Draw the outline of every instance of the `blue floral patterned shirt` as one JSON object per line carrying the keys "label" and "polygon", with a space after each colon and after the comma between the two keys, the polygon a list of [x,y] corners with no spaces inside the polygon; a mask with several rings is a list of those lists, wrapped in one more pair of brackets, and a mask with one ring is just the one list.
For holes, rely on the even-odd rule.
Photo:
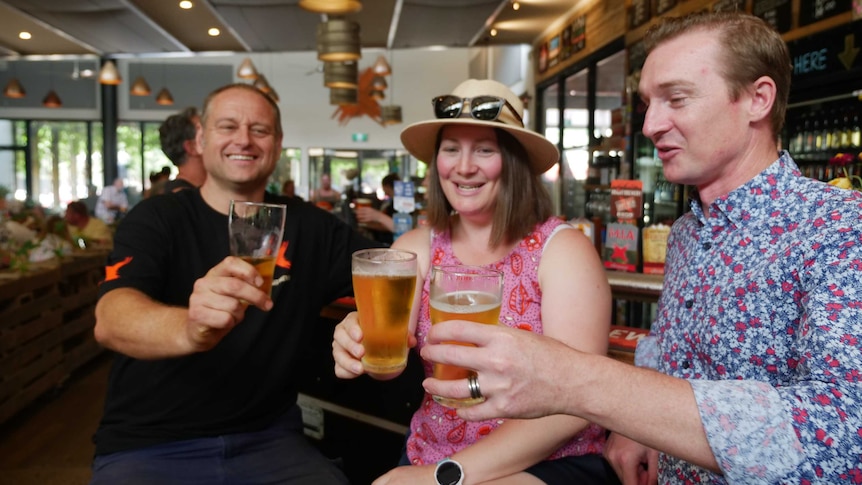
{"label": "blue floral patterned shirt", "polygon": [[697,200],[692,201],[691,211],[675,222],[669,240],[664,285],[651,335],[638,346],[636,363],[691,382],[708,441],[724,477],[666,455],[660,455],[659,483],[833,484],[862,482],[862,250],[862,194],[803,177],[786,151],[778,160],[752,180],[711,204],[707,219]]}

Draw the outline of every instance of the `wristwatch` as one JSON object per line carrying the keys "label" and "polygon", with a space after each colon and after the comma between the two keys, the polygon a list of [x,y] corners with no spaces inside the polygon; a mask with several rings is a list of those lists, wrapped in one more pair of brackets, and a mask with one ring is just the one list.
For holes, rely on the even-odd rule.
{"label": "wristwatch", "polygon": [[464,476],[463,469],[459,462],[446,458],[437,464],[435,471],[435,477],[437,485],[462,485]]}

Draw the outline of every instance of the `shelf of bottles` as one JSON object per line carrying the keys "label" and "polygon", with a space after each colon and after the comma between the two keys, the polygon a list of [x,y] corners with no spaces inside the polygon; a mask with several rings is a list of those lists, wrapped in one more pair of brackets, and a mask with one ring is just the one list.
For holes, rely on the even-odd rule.
{"label": "shelf of bottles", "polygon": [[[862,92],[857,97],[853,97],[825,102],[817,102],[790,108],[787,115],[782,144],[791,153],[805,176],[825,181],[845,175],[844,170],[850,175],[862,175],[862,132],[860,132],[860,116],[862,116]],[[840,158],[853,161],[846,165],[835,162]]]}

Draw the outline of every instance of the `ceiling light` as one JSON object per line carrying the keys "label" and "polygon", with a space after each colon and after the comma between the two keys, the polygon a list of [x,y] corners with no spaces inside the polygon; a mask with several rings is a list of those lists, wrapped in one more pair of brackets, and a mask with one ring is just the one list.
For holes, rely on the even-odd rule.
{"label": "ceiling light", "polygon": [[208,34],[211,36],[215,37],[220,35],[220,31],[219,29],[215,27],[210,27],[212,28],[208,29]]}
{"label": "ceiling light", "polygon": [[258,75],[257,71],[250,58],[245,58],[242,62],[238,68],[237,72],[237,76],[242,79],[256,79]]}
{"label": "ceiling light", "polygon": [[32,37],[31,33],[26,31],[21,31],[20,33],[19,31],[18,37],[23,40],[30,40]]}
{"label": "ceiling light", "polygon": [[179,2],[179,6],[181,9],[185,9],[187,10],[192,8],[193,7],[193,3],[188,0],[184,0]]}
{"label": "ceiling light", "polygon": [[353,61],[347,62],[325,62],[323,70],[324,74],[324,86],[332,88],[351,88],[356,89],[358,86],[358,67],[357,63]]}
{"label": "ceiling light", "polygon": [[497,29],[493,28],[490,31],[491,38],[492,37],[496,37],[497,35]]}
{"label": "ceiling light", "polygon": [[385,78],[381,76],[374,76],[371,83],[372,87],[376,90],[384,90],[389,86]]}
{"label": "ceiling light", "polygon": [[384,125],[388,125],[397,124],[402,122],[402,109],[400,105],[390,105],[386,106],[381,106],[381,119]]}
{"label": "ceiling light", "polygon": [[358,90],[354,88],[330,88],[330,105],[356,105],[358,101]]}
{"label": "ceiling light", "polygon": [[359,23],[342,19],[331,19],[317,25],[317,48],[319,60],[331,62],[336,61],[347,61],[361,59],[359,31]]}
{"label": "ceiling light", "polygon": [[380,101],[384,99],[385,98],[385,94],[383,90],[376,89],[372,89],[370,93],[371,98],[375,100]]}
{"label": "ceiling light", "polygon": [[156,103],[160,105],[167,106],[173,105],[174,101],[172,96],[169,90],[165,87],[163,87],[158,94],[156,98]]}
{"label": "ceiling light", "polygon": [[3,93],[5,97],[9,98],[18,99],[26,97],[26,91],[20,83],[18,79],[13,77],[14,78],[10,79],[5,88]]}
{"label": "ceiling light", "polygon": [[113,85],[117,85],[121,83],[121,78],[115,64],[112,60],[107,60],[102,67],[99,73],[99,84]]}
{"label": "ceiling light", "polygon": [[381,54],[377,59],[372,67],[374,73],[380,76],[385,76],[391,74],[391,68],[385,57]]}
{"label": "ceiling light", "polygon": [[513,1],[512,4],[512,9],[516,11],[520,9],[520,3],[517,1]]}
{"label": "ceiling light", "polygon": [[62,106],[62,102],[56,92],[52,88],[42,101],[44,107],[51,108],[59,108]]}
{"label": "ceiling light", "polygon": [[301,8],[311,12],[327,14],[342,14],[355,13],[361,10],[363,4],[358,0],[300,0],[298,4]]}
{"label": "ceiling light", "polygon": [[147,82],[143,76],[138,76],[132,85],[130,89],[130,94],[136,96],[147,96],[151,94],[151,89]]}

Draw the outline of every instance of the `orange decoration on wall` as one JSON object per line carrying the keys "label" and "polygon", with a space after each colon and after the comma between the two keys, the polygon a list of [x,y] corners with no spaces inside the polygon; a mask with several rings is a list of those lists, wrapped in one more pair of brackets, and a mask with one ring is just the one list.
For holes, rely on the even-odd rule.
{"label": "orange decoration on wall", "polygon": [[358,82],[357,104],[353,105],[345,104],[339,106],[332,115],[332,118],[337,118],[340,125],[344,125],[352,119],[362,116],[367,116],[379,124],[384,125],[381,114],[381,107],[377,101],[371,97],[373,79],[376,75],[372,68],[367,68],[359,75]]}

